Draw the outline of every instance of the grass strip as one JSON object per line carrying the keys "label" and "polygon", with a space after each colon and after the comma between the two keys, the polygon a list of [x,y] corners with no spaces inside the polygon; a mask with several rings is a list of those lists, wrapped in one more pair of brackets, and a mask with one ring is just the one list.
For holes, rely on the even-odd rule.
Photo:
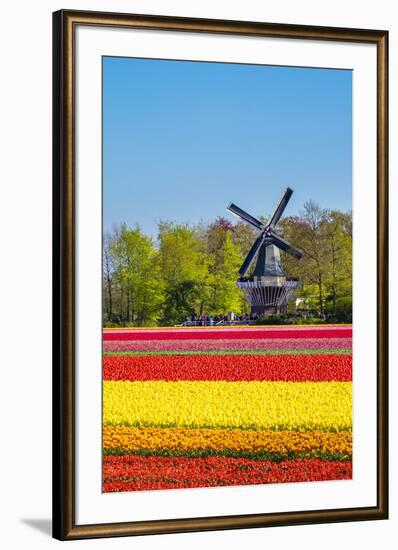
{"label": "grass strip", "polygon": [[187,429],[196,430],[206,429],[209,430],[217,429],[230,430],[253,431],[261,432],[265,429],[275,432],[279,432],[287,430],[298,433],[303,432],[309,433],[315,431],[326,433],[329,432],[334,433],[345,432],[352,433],[352,426],[338,426],[334,427],[330,426],[319,426],[315,427],[297,426],[268,426],[265,428],[256,424],[246,425],[217,425],[208,423],[204,423],[200,425],[191,425],[185,426],[175,422],[168,422],[158,423],[142,421],[126,421],[114,422],[105,419],[103,422],[103,427],[121,427],[141,429],[145,428],[146,429],[178,429],[186,427]]}
{"label": "grass strip", "polygon": [[104,351],[102,355],[107,356],[174,356],[179,355],[183,356],[196,355],[222,356],[229,355],[234,355],[238,356],[245,355],[310,355],[327,354],[352,355],[352,348],[340,348],[316,349],[312,348],[302,349],[248,349],[236,349],[214,350],[180,350],[150,351]]}
{"label": "grass strip", "polygon": [[210,449],[186,450],[172,449],[162,449],[150,450],[146,449],[134,450],[122,448],[116,448],[112,449],[103,449],[103,456],[123,456],[127,455],[144,456],[176,457],[197,458],[206,458],[219,456],[233,458],[243,458],[255,460],[268,460],[272,462],[278,462],[300,458],[305,458],[309,459],[318,458],[322,460],[343,461],[347,461],[352,460],[352,455],[347,453],[332,453],[324,452],[320,449],[316,449],[309,451],[296,453],[292,452],[282,453],[272,453],[248,451],[238,451],[230,449],[222,449],[218,450]]}

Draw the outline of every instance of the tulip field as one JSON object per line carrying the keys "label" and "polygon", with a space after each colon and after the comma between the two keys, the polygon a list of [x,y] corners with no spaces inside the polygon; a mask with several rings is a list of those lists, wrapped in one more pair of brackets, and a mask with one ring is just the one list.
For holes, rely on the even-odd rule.
{"label": "tulip field", "polygon": [[132,491],[352,479],[352,328],[348,325],[322,325],[313,326],[104,329],[103,337],[103,492]]}

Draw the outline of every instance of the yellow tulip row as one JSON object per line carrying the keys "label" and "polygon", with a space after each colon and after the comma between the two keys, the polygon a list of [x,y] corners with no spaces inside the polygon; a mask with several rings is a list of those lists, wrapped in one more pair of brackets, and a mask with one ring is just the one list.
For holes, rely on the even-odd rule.
{"label": "yellow tulip row", "polygon": [[141,427],[239,428],[243,429],[335,431],[350,430],[352,423],[352,382],[268,382],[180,381],[174,382],[160,381],[131,382],[127,381],[105,381],[103,385],[103,425],[121,425]]}

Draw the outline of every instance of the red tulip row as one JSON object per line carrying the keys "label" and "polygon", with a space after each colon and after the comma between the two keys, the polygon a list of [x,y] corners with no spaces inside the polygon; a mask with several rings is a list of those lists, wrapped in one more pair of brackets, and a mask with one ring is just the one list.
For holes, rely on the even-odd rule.
{"label": "red tulip row", "polygon": [[222,457],[199,458],[143,456],[128,455],[124,456],[104,456],[103,485],[104,492],[132,491],[177,488],[262,484],[286,482],[297,482],[352,479],[352,465],[350,461],[345,462],[301,458],[278,462]]}
{"label": "red tulip row", "polygon": [[255,380],[274,381],[342,381],[346,382],[352,380],[352,359],[351,355],[331,354],[320,355],[271,355],[213,356],[209,355],[183,356],[179,355],[155,356],[103,356],[103,377],[105,381],[112,380],[142,381],[151,380],[165,380],[169,381],[186,380],[202,380],[249,381]]}
{"label": "red tulip row", "polygon": [[187,340],[198,339],[211,340],[223,338],[224,339],[247,339],[300,338],[352,338],[352,327],[345,326],[344,328],[336,328],[332,327],[322,328],[295,328],[249,329],[213,330],[166,330],[136,331],[132,330],[120,331],[104,331],[103,336],[103,341],[146,340]]}

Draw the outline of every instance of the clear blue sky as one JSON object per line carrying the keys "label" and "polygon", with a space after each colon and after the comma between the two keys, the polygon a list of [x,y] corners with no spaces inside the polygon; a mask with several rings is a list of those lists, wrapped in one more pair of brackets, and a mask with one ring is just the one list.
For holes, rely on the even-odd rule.
{"label": "clear blue sky", "polygon": [[146,233],[156,236],[156,226],[160,219],[192,223],[213,221],[219,215],[235,220],[225,209],[231,200],[254,215],[268,215],[285,187],[290,185],[295,191],[286,211],[286,215],[298,213],[305,201],[312,199],[323,207],[351,210],[352,144],[352,71],[198,62],[188,62],[105,57],[103,61],[103,198],[104,232],[123,222],[132,225],[139,224]]}

